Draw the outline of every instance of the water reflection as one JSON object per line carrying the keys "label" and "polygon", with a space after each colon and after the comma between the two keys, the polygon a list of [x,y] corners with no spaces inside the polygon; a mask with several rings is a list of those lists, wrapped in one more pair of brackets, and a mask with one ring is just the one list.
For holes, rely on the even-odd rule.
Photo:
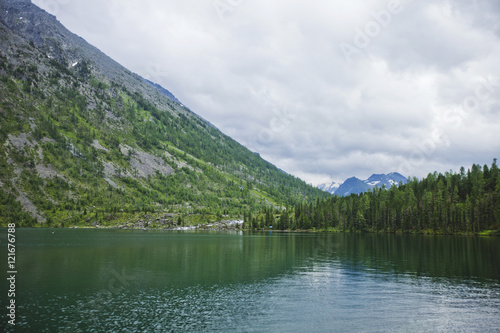
{"label": "water reflection", "polygon": [[[18,293],[20,327],[29,331],[68,332],[109,330],[121,331],[126,326],[129,330],[164,331],[168,329],[184,331],[234,330],[279,331],[329,330],[333,325],[350,330],[385,329],[419,331],[438,328],[447,329],[450,319],[458,330],[474,326],[468,322],[474,320],[477,329],[491,328],[500,323],[500,243],[498,238],[487,238],[404,235],[286,233],[242,233],[80,230],[39,230],[19,230],[17,235]],[[378,318],[384,318],[384,323],[373,322]],[[2,233],[2,247],[6,237]]]}
{"label": "water reflection", "polygon": [[416,276],[435,277],[500,281],[500,239],[493,237],[433,236],[415,235],[360,234],[333,234],[331,235],[317,235],[317,243],[319,244],[318,259],[323,260],[335,260],[352,267],[384,273],[397,274],[407,274]]}
{"label": "water reflection", "polygon": [[114,272],[123,273],[129,284],[132,275],[135,283],[154,288],[173,286],[209,285],[232,283],[247,283],[280,276],[302,270],[311,271],[320,263],[327,262],[354,270],[362,270],[374,274],[403,274],[417,276],[500,281],[500,238],[492,238],[406,235],[352,234],[332,234],[258,233],[157,232],[70,230],[59,230],[53,235],[50,230],[20,230],[18,234],[18,264],[24,269],[19,282],[26,288],[43,288],[66,292],[106,285]]}

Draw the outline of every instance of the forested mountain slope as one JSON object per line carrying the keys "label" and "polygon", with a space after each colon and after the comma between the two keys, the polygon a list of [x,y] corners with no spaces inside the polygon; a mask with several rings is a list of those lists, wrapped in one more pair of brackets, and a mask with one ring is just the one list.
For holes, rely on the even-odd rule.
{"label": "forested mountain slope", "polygon": [[466,171],[462,166],[460,172],[432,173],[422,180],[412,178],[406,183],[386,189],[377,188],[362,194],[352,194],[346,197],[333,196],[324,200],[318,199],[315,204],[300,204],[295,206],[294,214],[282,213],[280,219],[265,222],[274,224],[276,229],[329,229],[346,231],[392,232],[413,233],[448,234],[500,234],[500,173],[496,158],[491,165],[474,165]]}
{"label": "forested mountain slope", "polygon": [[14,222],[22,226],[116,225],[137,222],[147,214],[151,224],[203,223],[212,220],[242,216],[245,212],[270,207],[277,209],[329,195],[283,172],[236,142],[179,103],[169,92],[132,73],[66,29],[51,15],[25,0],[1,0],[0,5],[0,224]]}

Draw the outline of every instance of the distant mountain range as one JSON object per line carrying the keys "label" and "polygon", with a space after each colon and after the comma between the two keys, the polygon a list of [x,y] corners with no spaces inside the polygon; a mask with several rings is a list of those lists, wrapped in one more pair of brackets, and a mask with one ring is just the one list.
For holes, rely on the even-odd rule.
{"label": "distant mountain range", "polygon": [[348,196],[351,194],[360,194],[376,187],[381,188],[384,186],[387,188],[400,183],[405,184],[407,183],[407,178],[397,172],[393,172],[388,174],[374,174],[365,180],[361,180],[355,177],[348,178],[347,180],[342,183],[336,183],[336,182],[321,184],[317,186],[317,188],[335,195],[342,196]]}
{"label": "distant mountain range", "polygon": [[318,185],[317,188],[329,193],[334,194],[337,189],[342,185],[342,183],[332,182],[330,183],[326,183]]}

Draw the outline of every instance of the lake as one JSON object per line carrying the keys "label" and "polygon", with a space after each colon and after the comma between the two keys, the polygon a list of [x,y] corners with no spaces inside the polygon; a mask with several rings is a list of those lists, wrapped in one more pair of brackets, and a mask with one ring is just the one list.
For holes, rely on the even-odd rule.
{"label": "lake", "polygon": [[[53,229],[16,229],[17,279],[16,284],[16,331],[39,332],[208,332],[212,331],[241,332],[337,332],[362,331],[368,332],[403,331],[420,332],[435,331],[500,332],[500,238],[480,237],[375,234],[323,233],[156,231]],[[7,272],[6,244],[7,229],[0,231],[2,252],[5,256],[0,265],[3,272]],[[1,300],[2,324],[6,328],[7,285],[4,281]]]}

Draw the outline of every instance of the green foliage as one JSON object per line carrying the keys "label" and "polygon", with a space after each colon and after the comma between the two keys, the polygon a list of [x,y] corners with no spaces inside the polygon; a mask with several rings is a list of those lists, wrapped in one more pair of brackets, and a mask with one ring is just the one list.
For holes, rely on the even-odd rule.
{"label": "green foliage", "polygon": [[[64,50],[58,49],[57,59],[47,59],[47,55],[35,48],[32,56],[16,52],[16,46],[11,46],[8,57],[1,56],[0,97],[0,185],[2,189],[0,225],[19,219],[30,225],[63,226],[115,225],[132,223],[145,214],[173,213],[176,217],[175,222],[184,224],[208,222],[215,219],[238,218],[246,212],[285,207],[329,195],[283,172],[225,135],[190,111],[169,99],[159,100],[128,89],[98,72],[92,62],[85,59],[70,67],[64,57]],[[173,174],[152,173],[143,178],[136,167],[144,153],[164,162],[174,170]],[[20,191],[35,206],[39,215],[46,219],[46,223],[34,223],[36,214],[27,212],[17,199]],[[269,214],[254,222],[255,226],[267,224],[272,220]],[[28,140],[20,146],[7,144],[9,136],[19,141]],[[131,148],[124,153],[124,146]],[[6,186],[10,182],[16,186]]]}
{"label": "green foliage", "polygon": [[294,221],[284,217],[280,217],[278,228],[283,229],[318,229],[329,230],[385,232],[454,234],[491,234],[493,230],[500,231],[500,173],[495,159],[490,167],[474,165],[467,172],[462,168],[459,174],[450,172],[429,174],[424,180],[410,179],[406,185],[394,186],[387,190],[379,189],[359,195],[352,195],[348,197],[334,197],[324,200],[317,200],[314,205],[302,204],[294,206]]}

